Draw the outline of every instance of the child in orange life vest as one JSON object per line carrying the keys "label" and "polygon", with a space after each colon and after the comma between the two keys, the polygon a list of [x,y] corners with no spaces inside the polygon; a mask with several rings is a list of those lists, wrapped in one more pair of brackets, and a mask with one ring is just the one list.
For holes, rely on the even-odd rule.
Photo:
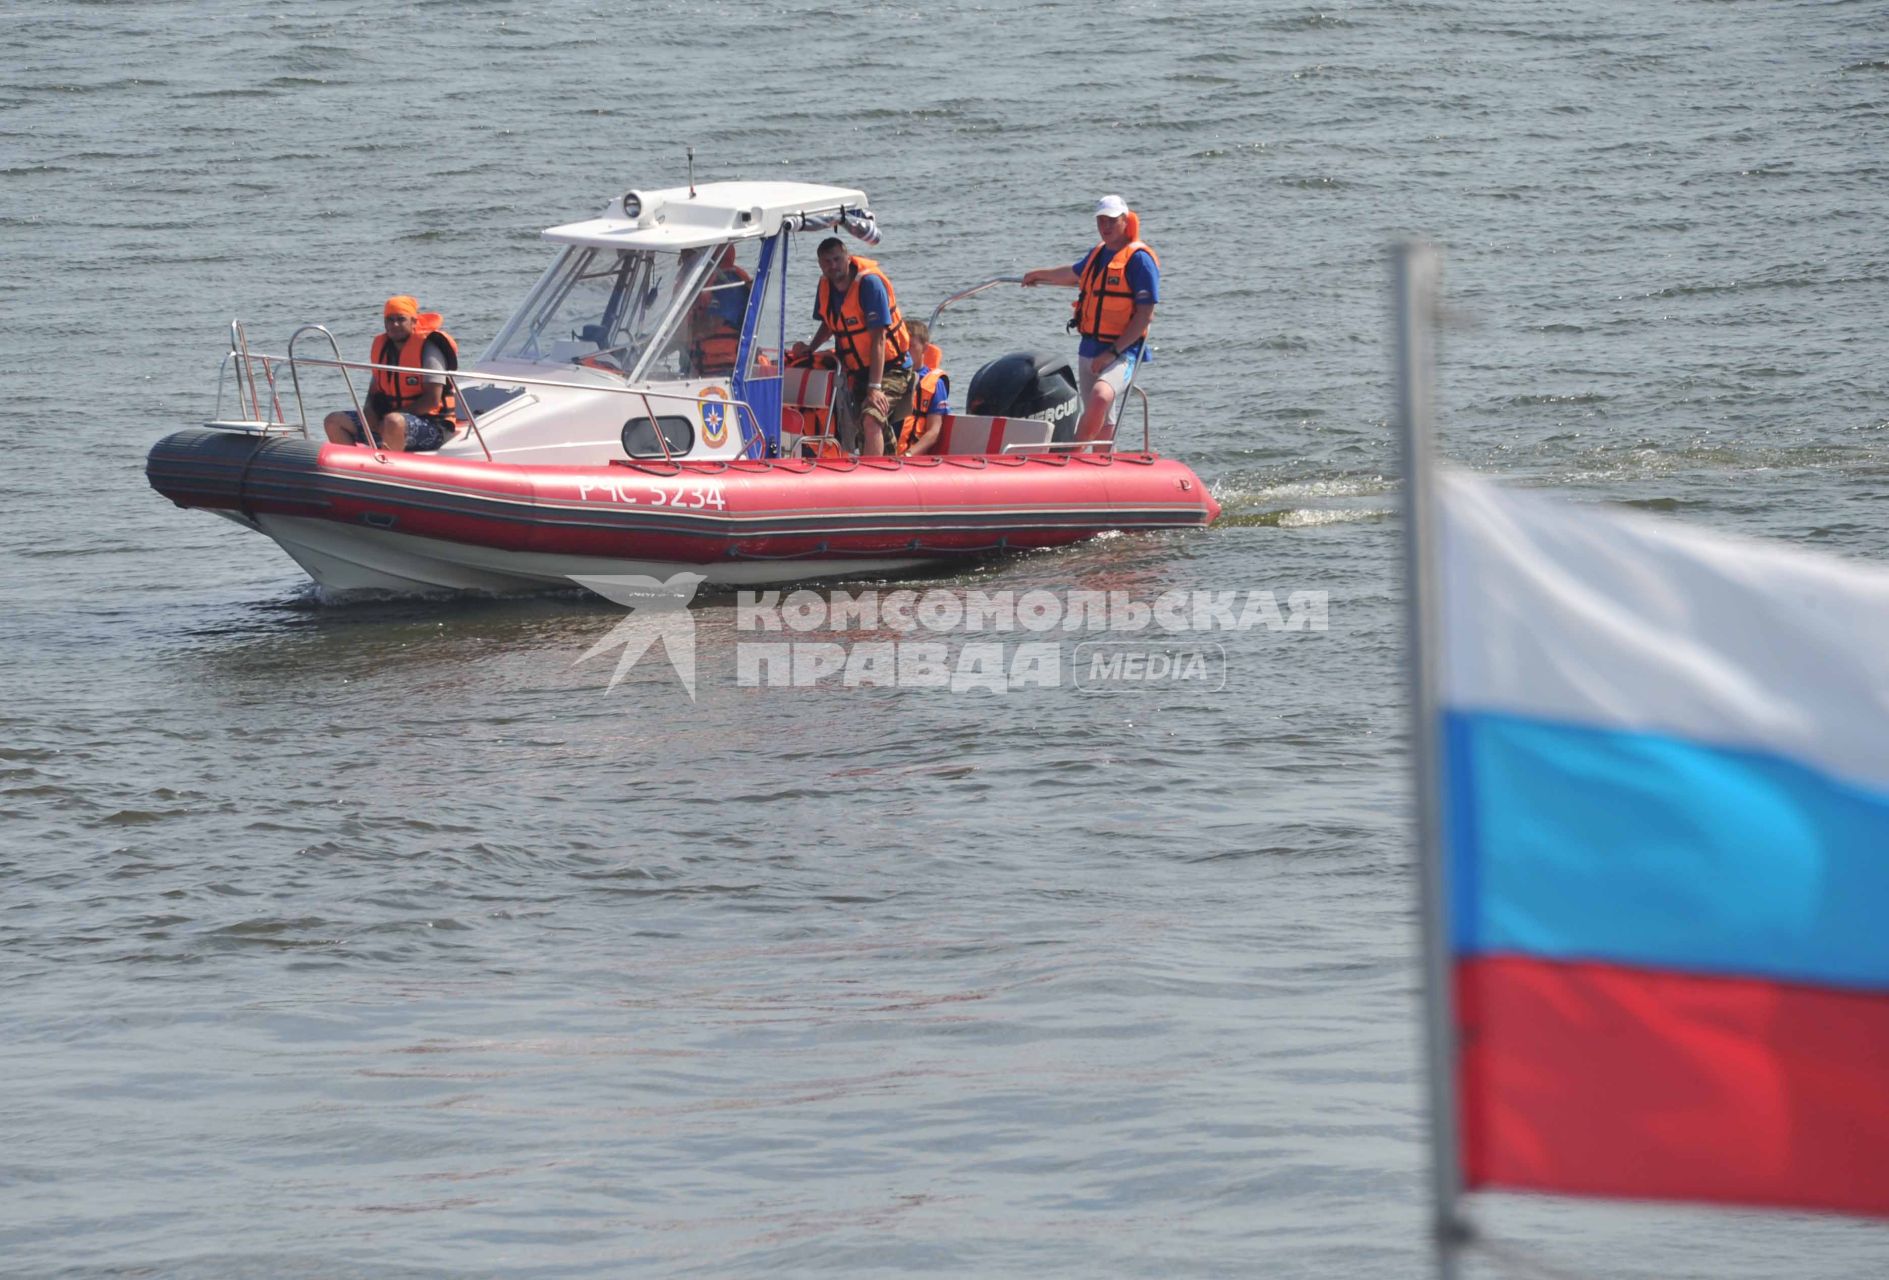
{"label": "child in orange life vest", "polygon": [[902,456],[920,456],[942,451],[943,419],[949,412],[949,378],[941,366],[941,352],[930,341],[928,325],[922,321],[907,321],[914,362],[917,366],[906,406],[908,413],[899,430],[896,452]]}

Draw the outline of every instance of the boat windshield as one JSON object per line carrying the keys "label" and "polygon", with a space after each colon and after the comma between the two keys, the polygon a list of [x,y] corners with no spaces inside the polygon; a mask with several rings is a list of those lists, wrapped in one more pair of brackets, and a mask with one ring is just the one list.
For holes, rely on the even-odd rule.
{"label": "boat windshield", "polygon": [[676,364],[682,341],[677,331],[678,303],[694,298],[711,256],[699,249],[670,252],[613,249],[576,245],[568,247],[496,338],[487,357],[550,364],[583,363],[644,379],[672,372],[665,365]]}

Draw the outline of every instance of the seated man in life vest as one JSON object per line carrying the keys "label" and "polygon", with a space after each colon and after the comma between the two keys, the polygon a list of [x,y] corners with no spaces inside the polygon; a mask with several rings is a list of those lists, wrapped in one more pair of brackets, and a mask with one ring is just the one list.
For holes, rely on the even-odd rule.
{"label": "seated man in life vest", "polygon": [[840,398],[843,443],[869,456],[883,456],[892,448],[892,410],[905,396],[913,376],[908,356],[910,341],[891,283],[874,260],[849,255],[838,237],[827,237],[816,250],[822,274],[813,315],[819,325],[810,343],[796,343],[789,356],[819,348],[831,335],[848,391]]}
{"label": "seated man in life vest", "polygon": [[1047,285],[1074,286],[1080,290],[1070,327],[1080,331],[1079,378],[1083,406],[1077,432],[1078,441],[1110,440],[1111,407],[1124,392],[1138,362],[1149,359],[1145,340],[1159,296],[1159,263],[1153,251],[1139,239],[1139,218],[1118,194],[1102,196],[1094,210],[1099,243],[1073,265],[1029,270],[1022,278],[1023,286]]}
{"label": "seated man in life vest", "polygon": [[[390,451],[427,452],[439,449],[456,431],[454,416],[456,400],[445,373],[459,368],[456,341],[441,327],[438,313],[422,313],[413,296],[397,295],[386,300],[383,311],[384,332],[371,345],[370,363],[380,366],[400,366],[399,372],[375,369],[365,407],[368,427],[382,447]],[[352,410],[327,414],[323,424],[329,440],[338,444],[369,443],[359,415]]]}
{"label": "seated man in life vest", "polygon": [[927,322],[914,320],[907,323],[915,369],[909,401],[905,405],[908,412],[899,430],[896,452],[902,456],[922,456],[942,451],[943,420],[949,413],[949,379],[942,367],[941,352],[931,341]]}
{"label": "seated man in life vest", "polygon": [[733,372],[737,359],[740,337],[752,287],[752,276],[736,264],[734,245],[725,246],[710,279],[692,305],[686,328],[688,374],[696,378],[724,376]]}

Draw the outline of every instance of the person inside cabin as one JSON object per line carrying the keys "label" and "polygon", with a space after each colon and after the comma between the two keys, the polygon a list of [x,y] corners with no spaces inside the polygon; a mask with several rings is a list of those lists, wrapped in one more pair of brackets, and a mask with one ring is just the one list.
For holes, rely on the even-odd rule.
{"label": "person inside cabin", "polygon": [[827,237],[817,248],[821,274],[814,312],[818,327],[810,343],[797,343],[789,354],[803,356],[833,337],[847,392],[839,398],[843,444],[854,451],[877,457],[891,451],[892,408],[905,398],[912,378],[909,335],[897,305],[895,289],[876,261],[848,254],[838,237]]}
{"label": "person inside cabin", "polygon": [[1024,286],[1053,285],[1079,288],[1070,326],[1080,332],[1079,363],[1082,410],[1077,431],[1078,441],[1108,440],[1112,406],[1124,393],[1138,363],[1150,359],[1145,341],[1159,297],[1159,260],[1139,236],[1139,218],[1118,194],[1098,199],[1093,213],[1100,242],[1073,265],[1028,270],[1021,279]]}
{"label": "person inside cabin", "polygon": [[908,397],[903,403],[907,412],[898,434],[897,453],[901,456],[921,456],[943,452],[943,421],[949,413],[949,378],[942,366],[941,352],[931,341],[927,322],[914,320],[907,323],[913,361],[916,367]]}
{"label": "person inside cabin", "polygon": [[714,273],[693,302],[687,324],[688,374],[696,378],[725,376],[733,372],[738,355],[740,335],[747,309],[753,276],[736,264],[734,245],[722,248]]}
{"label": "person inside cabin", "polygon": [[[399,366],[398,370],[375,369],[364,408],[373,439],[388,451],[435,452],[454,435],[456,399],[447,373],[459,368],[457,343],[441,326],[440,314],[422,311],[413,296],[398,295],[388,298],[383,309],[384,332],[372,343],[370,361],[377,366]],[[323,423],[329,441],[341,444],[365,444],[370,441],[359,414],[351,410],[329,413]]]}

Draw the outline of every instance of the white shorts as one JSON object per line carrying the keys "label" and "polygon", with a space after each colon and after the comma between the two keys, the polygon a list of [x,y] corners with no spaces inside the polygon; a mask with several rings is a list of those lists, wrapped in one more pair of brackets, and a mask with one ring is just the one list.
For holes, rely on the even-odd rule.
{"label": "white shorts", "polygon": [[[1092,387],[1101,382],[1111,386],[1117,399],[1123,394],[1129,378],[1139,360],[1140,350],[1138,346],[1116,358],[1105,351],[1096,356],[1079,360],[1079,393],[1085,405]],[[1097,366],[1108,365],[1104,372],[1097,374]]]}

